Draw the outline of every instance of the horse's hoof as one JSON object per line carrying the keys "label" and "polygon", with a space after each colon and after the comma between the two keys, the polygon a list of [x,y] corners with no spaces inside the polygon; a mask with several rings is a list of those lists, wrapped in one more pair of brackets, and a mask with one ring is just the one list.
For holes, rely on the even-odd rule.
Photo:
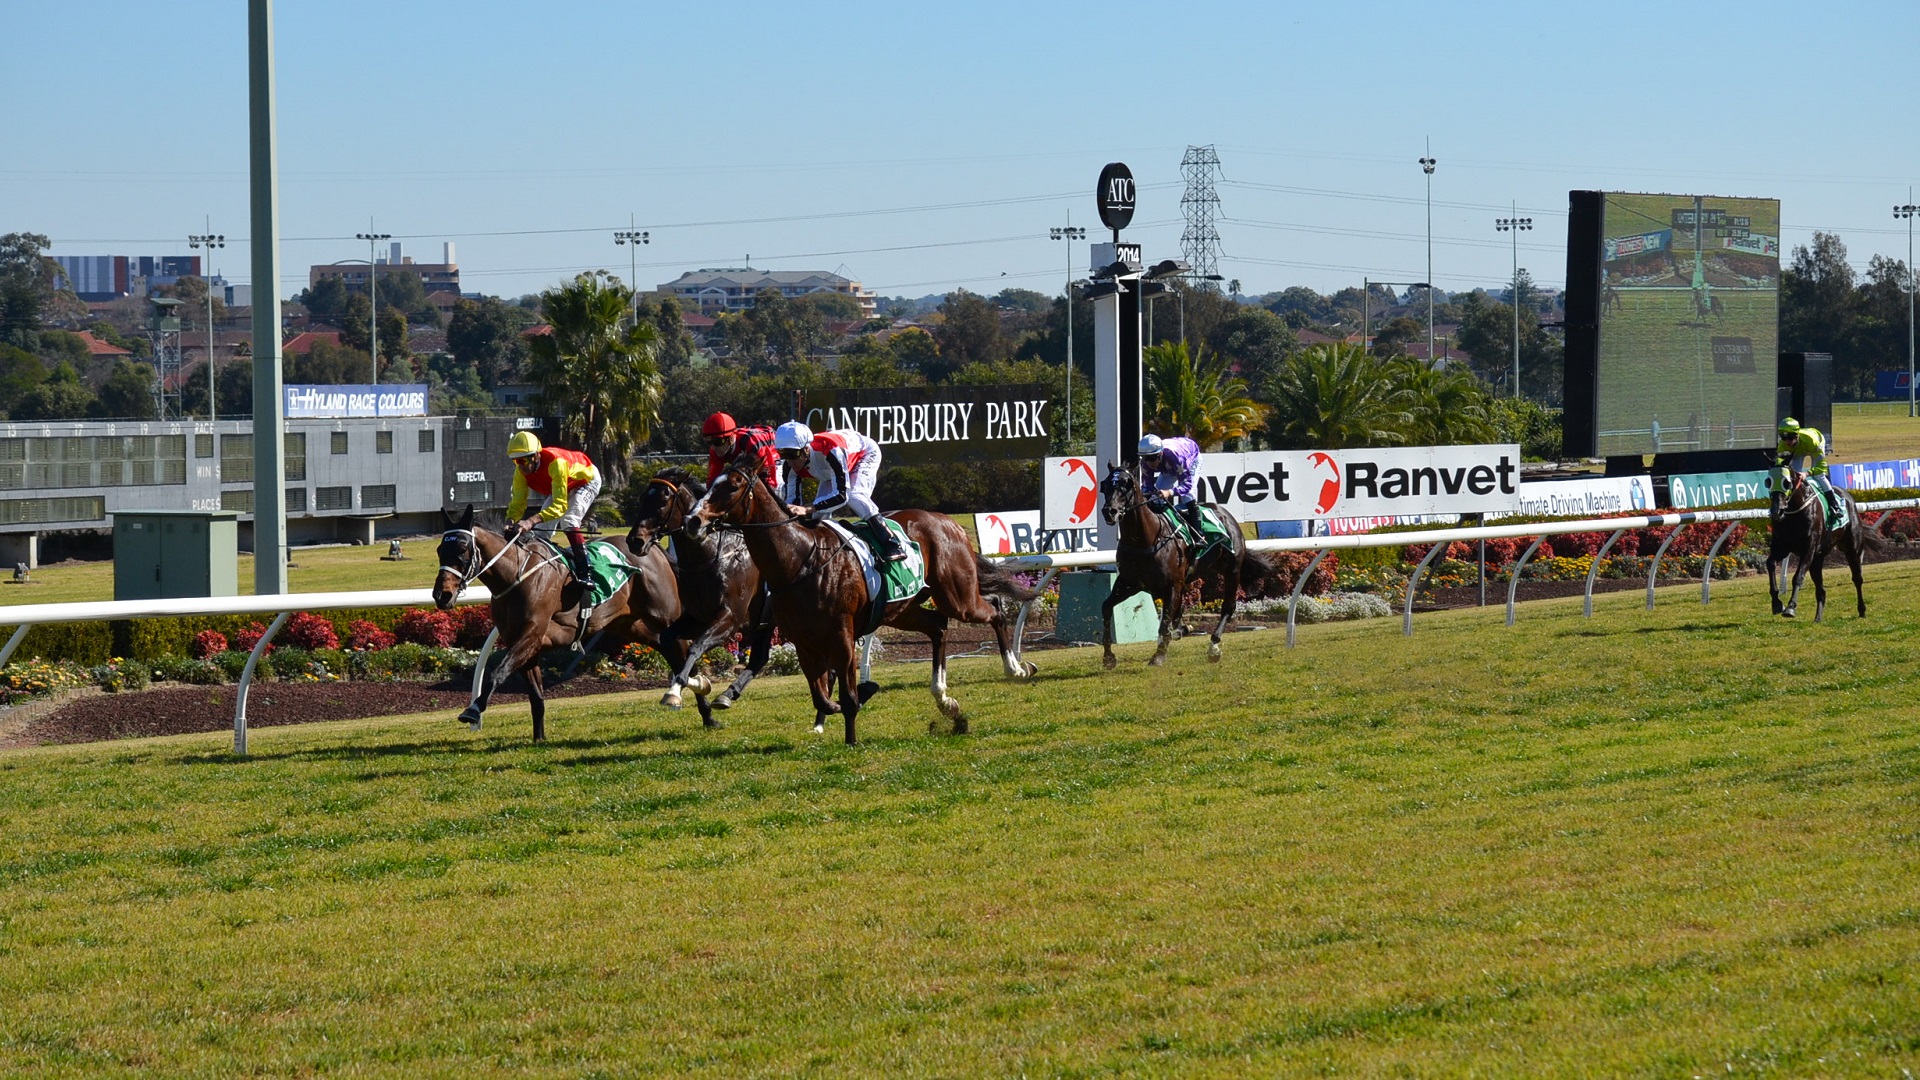
{"label": "horse's hoof", "polygon": [[710,702],[710,708],[722,710],[730,709],[738,695],[731,690],[728,690]]}
{"label": "horse's hoof", "polygon": [[1215,642],[1210,645],[1208,653],[1208,661],[1214,663],[1220,663],[1222,656],[1222,647],[1219,642]]}
{"label": "horse's hoof", "polygon": [[1031,662],[1023,662],[1023,666],[1025,670],[1025,677],[1031,678],[1037,674],[1037,665]]}
{"label": "horse's hoof", "polygon": [[1796,613],[1794,609],[1788,608],[1789,609],[1784,609],[1778,613],[1781,617],[1790,619],[1795,617]]}
{"label": "horse's hoof", "polygon": [[480,710],[470,707],[461,712],[457,718],[461,722],[465,723],[476,730],[481,726],[482,716]]}
{"label": "horse's hoof", "polygon": [[867,702],[881,690],[879,684],[870,681],[860,683],[856,688],[857,698],[862,705]]}
{"label": "horse's hoof", "polygon": [[683,707],[682,694],[676,689],[671,690],[664,694],[660,702],[661,705],[671,709],[679,709]]}
{"label": "horse's hoof", "polygon": [[1114,670],[1117,666],[1117,660],[1113,655],[1109,654],[1103,657],[1103,667],[1107,670]]}
{"label": "horse's hoof", "polygon": [[1148,661],[1148,665],[1154,667],[1163,666],[1166,661],[1166,655],[1162,653],[1157,653]]}
{"label": "horse's hoof", "polygon": [[703,725],[706,729],[713,730],[722,729],[726,727],[725,723],[710,716],[703,717]]}
{"label": "horse's hoof", "polygon": [[812,732],[817,735],[824,735],[826,729],[823,721],[816,721],[812,727]]}

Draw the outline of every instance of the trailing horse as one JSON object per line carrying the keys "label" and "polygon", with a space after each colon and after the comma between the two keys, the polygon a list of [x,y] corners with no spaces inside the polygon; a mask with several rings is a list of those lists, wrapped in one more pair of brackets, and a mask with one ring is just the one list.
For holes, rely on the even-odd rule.
{"label": "trailing horse", "polygon": [[[1018,660],[1009,642],[1009,607],[1034,597],[1010,571],[994,566],[974,551],[962,527],[942,514],[908,509],[888,514],[920,548],[925,566],[925,587],[915,596],[886,603],[877,623],[867,618],[872,600],[863,568],[853,549],[829,526],[794,514],[751,462],[729,468],[694,508],[684,527],[695,538],[722,522],[742,529],[750,556],[771,589],[773,612],[784,636],[794,644],[816,708],[814,731],[823,733],[826,716],[838,711],[843,716],[845,742],[855,744],[858,709],[876,688],[858,683],[857,639],[881,623],[927,635],[932,648],[931,691],[939,711],[950,721],[955,735],[967,732],[967,721],[957,701],[947,693],[944,636],[949,619],[992,625],[1007,673],[1013,679],[1032,675],[1034,667]],[[839,682],[837,705],[830,697],[832,681]]]}
{"label": "trailing horse", "polygon": [[[681,708],[683,687],[693,690],[704,725],[718,728],[712,709],[728,709],[767,663],[774,629],[763,598],[761,576],[738,529],[713,530],[695,539],[684,528],[689,513],[707,489],[686,470],[674,467],[655,475],[643,491],[627,541],[630,550],[644,550],[658,537],[669,538],[683,613],[668,631],[679,642],[689,642],[685,663],[675,671],[661,703],[672,708]],[[708,650],[729,641],[737,632],[746,634],[747,663],[729,687],[710,703],[711,681],[694,670]]]}
{"label": "trailing horse", "polygon": [[[1825,509],[1807,473],[1795,469],[1790,485],[1785,481],[1785,469],[1777,469],[1768,477],[1771,494],[1768,572],[1773,614],[1791,618],[1796,615],[1797,595],[1804,574],[1811,574],[1815,588],[1816,606],[1815,623],[1822,620],[1826,598],[1822,566],[1836,546],[1845,554],[1856,591],[1858,616],[1867,614],[1863,591],[1862,560],[1864,553],[1884,548],[1884,539],[1865,525],[1850,493],[1834,490],[1834,495],[1844,500],[1848,519],[1839,529],[1829,529]],[[1789,596],[1783,605],[1779,593],[1788,557],[1795,561]]]}
{"label": "trailing horse", "polygon": [[545,739],[543,677],[538,661],[544,649],[569,646],[584,639],[646,644],[659,648],[674,662],[665,631],[682,613],[672,570],[660,549],[650,547],[636,556],[622,540],[601,540],[620,553],[631,575],[612,595],[592,609],[583,628],[578,607],[584,585],[573,576],[565,555],[525,532],[511,540],[474,524],[474,511],[470,505],[458,521],[443,511],[446,527],[437,550],[439,565],[433,588],[435,604],[448,611],[464,588],[477,579],[491,591],[490,612],[500,637],[495,650],[502,655],[476,698],[459,717],[477,726],[493,694],[511,673],[521,673],[527,682],[535,741]]}
{"label": "trailing horse", "polygon": [[1211,634],[1208,660],[1218,662],[1222,656],[1221,636],[1236,609],[1246,548],[1237,520],[1221,506],[1208,507],[1228,534],[1227,542],[1212,545],[1194,566],[1190,550],[1175,526],[1168,522],[1143,494],[1137,469],[1110,464],[1101,486],[1103,519],[1119,526],[1119,542],[1116,552],[1118,576],[1102,608],[1103,665],[1110,670],[1117,662],[1113,652],[1113,609],[1120,603],[1143,591],[1161,603],[1158,648],[1148,663],[1155,666],[1164,664],[1174,628],[1180,624],[1190,577],[1197,578],[1222,599],[1222,613]]}

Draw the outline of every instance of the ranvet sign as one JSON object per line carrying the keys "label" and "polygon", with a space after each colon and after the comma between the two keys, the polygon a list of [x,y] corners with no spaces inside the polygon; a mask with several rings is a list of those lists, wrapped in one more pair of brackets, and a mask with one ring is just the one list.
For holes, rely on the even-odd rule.
{"label": "ranvet sign", "polygon": [[[1514,512],[1519,506],[1519,445],[1495,445],[1203,454],[1195,494],[1201,501],[1223,505],[1243,521],[1284,520],[1324,517],[1355,517]],[[1043,470],[1043,510],[1048,528],[1078,528],[1098,498],[1088,494],[1106,472],[1087,458],[1049,458]]]}

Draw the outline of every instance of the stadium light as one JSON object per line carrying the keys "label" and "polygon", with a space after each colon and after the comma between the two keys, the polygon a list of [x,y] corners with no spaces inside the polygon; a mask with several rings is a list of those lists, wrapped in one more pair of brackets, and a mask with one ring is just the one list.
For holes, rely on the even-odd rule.
{"label": "stadium light", "polygon": [[355,238],[367,240],[369,244],[369,290],[371,306],[370,325],[370,367],[373,383],[378,385],[377,320],[377,267],[375,247],[377,243],[391,239],[391,234],[369,232],[357,233]]}
{"label": "stadium light", "polygon": [[1427,154],[1419,159],[1426,178],[1427,256],[1427,282],[1429,317],[1427,323],[1427,360],[1431,363],[1433,356],[1434,318],[1434,298],[1431,283],[1433,277],[1432,254],[1432,213],[1431,186],[1432,176],[1437,165],[1437,159],[1431,157],[1430,137],[1427,141]]}
{"label": "stadium light", "polygon": [[1520,398],[1520,319],[1519,314],[1520,300],[1517,259],[1517,237],[1519,231],[1531,231],[1533,219],[1517,217],[1517,202],[1512,205],[1516,217],[1496,218],[1496,230],[1512,233],[1513,269],[1512,284],[1513,328],[1513,397]]}
{"label": "stadium light", "polygon": [[1913,188],[1909,188],[1909,203],[1894,206],[1893,211],[1895,218],[1906,220],[1909,244],[1905,288],[1909,301],[1909,376],[1910,418],[1920,415],[1920,410],[1916,410],[1915,373],[1915,340],[1914,299],[1916,283],[1914,275],[1913,252],[1913,217],[1920,208],[1913,203]]}
{"label": "stadium light", "polygon": [[1067,286],[1065,290],[1066,316],[1066,384],[1065,439],[1070,451],[1072,410],[1071,398],[1073,363],[1073,332],[1074,314],[1072,306],[1073,294],[1073,261],[1071,252],[1073,241],[1085,239],[1086,228],[1069,226],[1054,227],[1049,230],[1051,240],[1067,240]]}
{"label": "stadium light", "polygon": [[210,216],[206,219],[208,232],[204,234],[189,234],[189,248],[199,249],[204,246],[207,250],[206,265],[202,267],[202,278],[207,287],[207,358],[209,374],[209,422],[217,421],[217,363],[215,355],[211,262],[213,249],[225,247],[224,234],[210,234]]}
{"label": "stadium light", "polygon": [[630,245],[630,273],[628,283],[632,296],[632,320],[637,324],[637,258],[637,250],[639,246],[650,243],[650,233],[632,228],[634,217],[630,212],[630,228],[626,230],[615,230],[613,236],[617,245]]}

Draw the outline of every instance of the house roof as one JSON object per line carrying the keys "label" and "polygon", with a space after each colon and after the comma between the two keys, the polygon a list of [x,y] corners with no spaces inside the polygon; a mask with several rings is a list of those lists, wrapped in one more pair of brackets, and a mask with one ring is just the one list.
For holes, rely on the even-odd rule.
{"label": "house roof", "polygon": [[76,334],[88,348],[90,356],[125,356],[132,355],[130,350],[120,348],[93,336],[88,332],[83,331]]}
{"label": "house roof", "polygon": [[340,335],[338,331],[309,331],[297,335],[282,345],[282,355],[294,355],[310,352],[318,341],[324,340],[336,346],[340,344]]}

